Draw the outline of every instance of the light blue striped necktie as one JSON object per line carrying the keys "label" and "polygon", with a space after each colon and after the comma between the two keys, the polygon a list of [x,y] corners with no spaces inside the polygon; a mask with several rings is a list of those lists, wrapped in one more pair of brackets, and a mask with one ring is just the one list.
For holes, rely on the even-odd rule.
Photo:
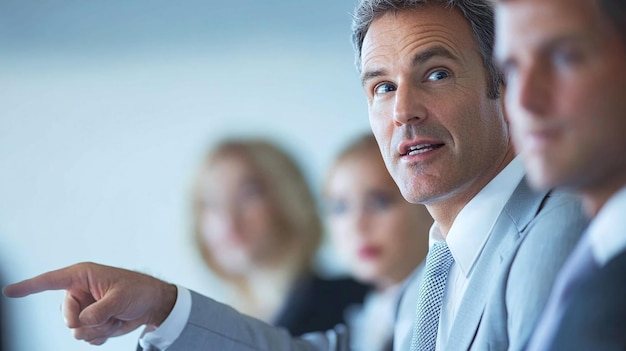
{"label": "light blue striped necktie", "polygon": [[435,350],[439,320],[442,304],[442,299],[444,294],[448,273],[454,260],[446,242],[437,242],[431,248],[427,256],[423,280],[419,292],[413,333],[411,345],[411,351],[433,351]]}

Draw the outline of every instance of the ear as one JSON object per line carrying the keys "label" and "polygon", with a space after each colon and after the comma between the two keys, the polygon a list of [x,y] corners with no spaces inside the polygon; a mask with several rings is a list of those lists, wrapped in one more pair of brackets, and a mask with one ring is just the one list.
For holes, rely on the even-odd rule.
{"label": "ear", "polygon": [[500,103],[500,107],[501,107],[505,122],[510,126],[510,122],[507,111],[505,101],[506,91],[507,87],[506,84],[502,84],[501,88],[500,89],[500,94],[498,98]]}

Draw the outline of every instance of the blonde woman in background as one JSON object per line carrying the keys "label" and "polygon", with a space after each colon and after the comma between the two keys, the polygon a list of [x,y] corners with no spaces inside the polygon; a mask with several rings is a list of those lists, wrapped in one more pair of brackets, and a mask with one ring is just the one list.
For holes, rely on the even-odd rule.
{"label": "blonde woman in background", "polygon": [[201,254],[209,268],[233,289],[231,306],[244,313],[287,329],[295,336],[310,331],[325,330],[343,322],[343,311],[348,304],[361,302],[368,288],[349,279],[323,280],[314,272],[313,261],[322,236],[322,227],[315,201],[303,175],[295,163],[286,153],[268,141],[243,139],[225,141],[215,147],[206,157],[198,178],[195,190],[195,238]]}
{"label": "blonde woman in background", "polygon": [[412,313],[396,316],[401,295],[407,289],[404,295],[415,303],[421,279],[422,264],[428,251],[428,233],[433,220],[424,206],[408,203],[403,197],[387,170],[373,135],[367,134],[346,147],[339,155],[330,170],[324,189],[324,195],[330,234],[337,249],[346,260],[352,273],[357,280],[374,286],[361,307],[348,312],[348,323],[351,334],[351,346],[354,351],[385,351],[393,349],[394,324],[398,322],[397,329],[409,334],[414,317]]}

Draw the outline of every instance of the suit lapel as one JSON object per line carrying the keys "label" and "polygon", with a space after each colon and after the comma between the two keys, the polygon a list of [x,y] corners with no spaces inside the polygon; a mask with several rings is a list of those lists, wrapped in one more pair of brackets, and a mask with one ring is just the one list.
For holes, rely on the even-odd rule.
{"label": "suit lapel", "polygon": [[487,241],[474,267],[475,272],[470,281],[453,323],[448,342],[448,350],[469,350],[478,330],[485,306],[491,294],[491,289],[503,266],[510,256],[514,255],[524,234],[524,230],[540,209],[547,192],[538,193],[531,191],[524,178],[510,197],[495,223]]}

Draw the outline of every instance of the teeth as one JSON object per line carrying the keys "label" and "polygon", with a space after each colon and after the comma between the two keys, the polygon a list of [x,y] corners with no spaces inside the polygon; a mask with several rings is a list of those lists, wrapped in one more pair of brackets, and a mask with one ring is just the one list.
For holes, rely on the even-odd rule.
{"label": "teeth", "polygon": [[418,145],[410,146],[409,149],[409,151],[412,151],[425,148],[432,148],[432,145],[430,144],[420,144]]}
{"label": "teeth", "polygon": [[409,155],[415,155],[422,154],[427,151],[429,151],[433,149],[432,147],[428,147],[426,148],[415,150],[409,151]]}
{"label": "teeth", "polygon": [[433,149],[433,145],[431,144],[421,144],[417,145],[411,146],[408,149],[408,155],[414,155],[423,153],[429,151]]}

